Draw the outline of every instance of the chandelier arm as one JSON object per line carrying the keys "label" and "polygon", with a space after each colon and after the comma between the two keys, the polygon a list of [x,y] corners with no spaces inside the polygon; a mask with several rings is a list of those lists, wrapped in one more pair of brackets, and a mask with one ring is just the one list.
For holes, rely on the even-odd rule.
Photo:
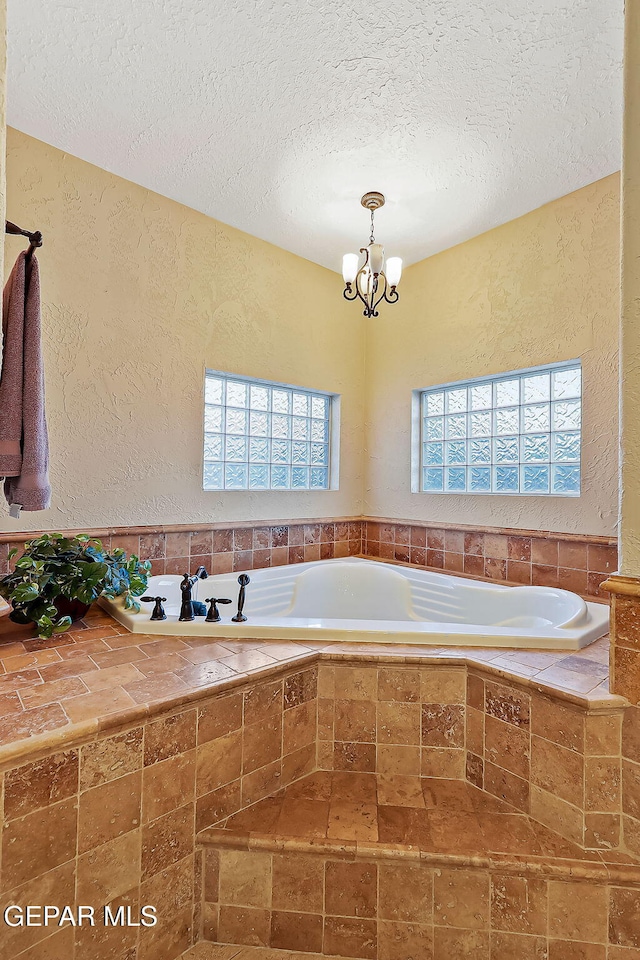
{"label": "chandelier arm", "polygon": [[[379,297],[372,305],[373,311],[374,311],[383,299],[389,302],[396,302],[394,301],[390,301],[387,296],[388,285],[386,276],[383,271],[380,275],[384,281],[384,287]],[[373,312],[373,316],[377,316],[377,313]]]}
{"label": "chandelier arm", "polygon": [[399,295],[395,286],[392,286],[388,293],[385,287],[384,297],[385,301],[391,304],[397,303],[399,299]]}
{"label": "chandelier arm", "polygon": [[355,290],[352,289],[352,284],[348,284],[347,283],[343,292],[343,297],[349,301],[353,301],[357,299],[359,295],[357,288],[357,285]]}

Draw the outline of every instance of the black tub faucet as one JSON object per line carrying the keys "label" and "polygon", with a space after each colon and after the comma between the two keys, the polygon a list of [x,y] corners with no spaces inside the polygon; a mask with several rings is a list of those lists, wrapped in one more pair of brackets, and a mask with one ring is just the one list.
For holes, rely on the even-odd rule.
{"label": "black tub faucet", "polygon": [[167,619],[163,604],[166,600],[166,597],[162,597],[158,596],[154,597],[149,596],[145,596],[140,598],[142,602],[154,602],[154,607],[150,619],[152,621],[159,621]]}
{"label": "black tub faucet", "polygon": [[246,592],[246,587],[250,582],[250,577],[246,574],[241,574],[238,578],[238,582],[240,585],[238,600],[238,610],[236,616],[232,617],[232,622],[238,623],[246,621],[247,617],[242,612],[244,607]]}
{"label": "black tub faucet", "polygon": [[206,617],[206,622],[221,622],[221,617],[217,605],[220,604],[229,604],[233,601],[227,598],[206,598],[205,602],[210,604],[210,607]]}
{"label": "black tub faucet", "polygon": [[198,579],[208,579],[208,574],[204,566],[200,566],[192,577],[186,572],[180,584],[180,588],[182,593],[182,600],[179,618],[180,622],[191,621],[195,620],[195,615],[192,598],[192,590],[194,585]]}

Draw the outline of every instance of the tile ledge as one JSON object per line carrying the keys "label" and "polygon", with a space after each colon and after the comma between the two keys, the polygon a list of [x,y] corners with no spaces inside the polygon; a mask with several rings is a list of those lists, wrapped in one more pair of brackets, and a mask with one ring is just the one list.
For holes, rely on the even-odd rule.
{"label": "tile ledge", "polygon": [[617,574],[612,574],[601,584],[601,588],[611,594],[619,596],[636,597],[640,598],[640,578],[630,577]]}

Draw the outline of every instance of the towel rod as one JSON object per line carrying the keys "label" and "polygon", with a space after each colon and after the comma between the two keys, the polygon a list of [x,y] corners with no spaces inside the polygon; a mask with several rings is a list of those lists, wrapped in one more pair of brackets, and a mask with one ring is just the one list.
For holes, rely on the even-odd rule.
{"label": "towel rod", "polygon": [[42,234],[40,231],[30,232],[23,229],[10,221],[6,220],[5,223],[5,233],[13,235],[19,235],[27,237],[30,243],[29,249],[27,253],[27,258],[30,258],[35,248],[42,246],[43,242]]}

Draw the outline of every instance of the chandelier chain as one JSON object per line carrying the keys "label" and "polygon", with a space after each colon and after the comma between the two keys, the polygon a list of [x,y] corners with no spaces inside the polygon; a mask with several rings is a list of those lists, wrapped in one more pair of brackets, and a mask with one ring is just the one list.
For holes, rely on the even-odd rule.
{"label": "chandelier chain", "polygon": [[374,242],[374,209],[371,209],[370,213],[371,219],[371,220],[370,244]]}

